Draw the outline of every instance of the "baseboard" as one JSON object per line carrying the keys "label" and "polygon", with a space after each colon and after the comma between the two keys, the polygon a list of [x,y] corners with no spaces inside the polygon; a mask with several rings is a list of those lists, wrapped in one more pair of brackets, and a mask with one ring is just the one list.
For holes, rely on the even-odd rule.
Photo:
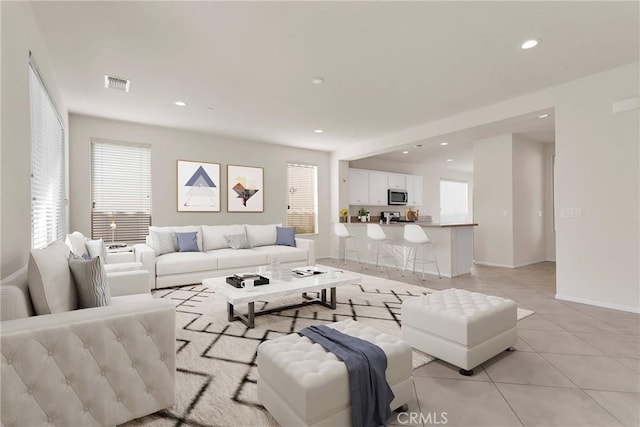
{"label": "baseboard", "polygon": [[544,261],[549,262],[556,262],[556,259],[554,258],[548,258]]}
{"label": "baseboard", "polygon": [[567,301],[589,305],[605,308],[628,312],[635,313],[640,313],[640,307],[634,307],[614,304],[598,301],[588,300],[590,299],[577,298],[559,294],[555,294],[555,298],[559,300]]}
{"label": "baseboard", "polygon": [[473,262],[474,264],[493,267],[508,268],[513,269],[536,264],[548,261],[549,260],[543,259],[539,259],[541,260],[532,261],[519,264],[515,265],[509,265],[493,263],[477,261],[475,259]]}
{"label": "baseboard", "polygon": [[474,260],[473,263],[479,265],[492,267],[509,268],[514,268],[513,266],[509,265],[499,264],[495,263],[483,262]]}

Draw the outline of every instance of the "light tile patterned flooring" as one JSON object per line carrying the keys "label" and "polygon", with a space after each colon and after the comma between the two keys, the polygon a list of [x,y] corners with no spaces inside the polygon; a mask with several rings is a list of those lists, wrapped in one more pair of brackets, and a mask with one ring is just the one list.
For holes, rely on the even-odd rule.
{"label": "light tile patterned flooring", "polygon": [[[563,301],[555,299],[555,263],[547,262],[516,269],[475,266],[471,274],[449,279],[427,275],[424,282],[417,276],[391,270],[391,279],[439,290],[455,287],[514,299],[520,307],[532,309],[536,313],[518,322],[519,340],[515,352],[505,352],[482,364],[471,378],[458,375],[457,368],[437,360],[413,371],[416,397],[409,405],[409,415],[393,415],[390,424],[426,426],[444,424],[443,411],[449,426],[640,426],[640,315]],[[344,266],[327,259],[318,262],[360,272],[360,265],[352,261]],[[382,277],[386,275],[370,265],[363,273]]]}

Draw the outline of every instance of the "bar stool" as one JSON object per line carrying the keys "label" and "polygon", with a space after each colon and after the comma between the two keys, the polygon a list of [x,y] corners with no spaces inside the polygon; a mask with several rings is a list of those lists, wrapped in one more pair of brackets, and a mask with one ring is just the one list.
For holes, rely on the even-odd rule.
{"label": "bar stool", "polygon": [[[346,226],[342,223],[334,223],[334,234],[338,237],[339,241],[339,245],[337,251],[337,258],[340,259],[340,246],[343,246],[344,258],[344,262],[346,266],[347,263],[347,253],[351,252],[351,253],[355,252],[359,263],[361,264],[359,253],[356,242],[355,243],[355,238],[348,230]],[[347,244],[348,241],[352,241],[354,249],[348,249]]]}
{"label": "bar stool", "polygon": [[[367,236],[369,240],[369,256],[373,255],[373,250],[375,250],[376,260],[376,267],[381,266],[381,272],[384,266],[379,263],[381,256],[380,252],[382,248],[382,259],[388,258],[392,258],[396,270],[398,269],[395,250],[392,245],[393,240],[388,237],[380,225],[376,224],[367,224]],[[389,271],[387,266],[387,275],[389,278]]]}
{"label": "bar stool", "polygon": [[[406,271],[407,263],[411,261],[411,257],[413,254],[413,266],[412,271],[415,275],[415,270],[416,262],[422,264],[422,280],[425,280],[424,265],[434,263],[438,273],[438,277],[441,278],[439,269],[433,244],[428,237],[421,226],[414,224],[406,224],[404,227],[404,239],[410,249],[408,255],[405,260],[404,270]],[[420,247],[425,247],[425,253],[428,246],[430,246],[433,257],[432,259],[418,259],[417,254]]]}

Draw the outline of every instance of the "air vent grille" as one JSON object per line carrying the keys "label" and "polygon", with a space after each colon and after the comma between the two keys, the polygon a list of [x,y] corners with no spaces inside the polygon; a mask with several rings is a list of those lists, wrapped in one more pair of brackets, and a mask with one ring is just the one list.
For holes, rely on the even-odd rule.
{"label": "air vent grille", "polygon": [[130,80],[118,77],[110,76],[105,74],[105,88],[109,88],[126,92],[129,92],[130,84]]}

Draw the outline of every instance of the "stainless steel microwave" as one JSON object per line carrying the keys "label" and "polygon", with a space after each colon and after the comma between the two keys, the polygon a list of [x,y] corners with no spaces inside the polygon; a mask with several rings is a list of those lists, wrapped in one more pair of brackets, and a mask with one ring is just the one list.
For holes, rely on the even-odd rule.
{"label": "stainless steel microwave", "polygon": [[388,189],[388,205],[406,205],[408,202],[408,194],[406,190],[396,189]]}

